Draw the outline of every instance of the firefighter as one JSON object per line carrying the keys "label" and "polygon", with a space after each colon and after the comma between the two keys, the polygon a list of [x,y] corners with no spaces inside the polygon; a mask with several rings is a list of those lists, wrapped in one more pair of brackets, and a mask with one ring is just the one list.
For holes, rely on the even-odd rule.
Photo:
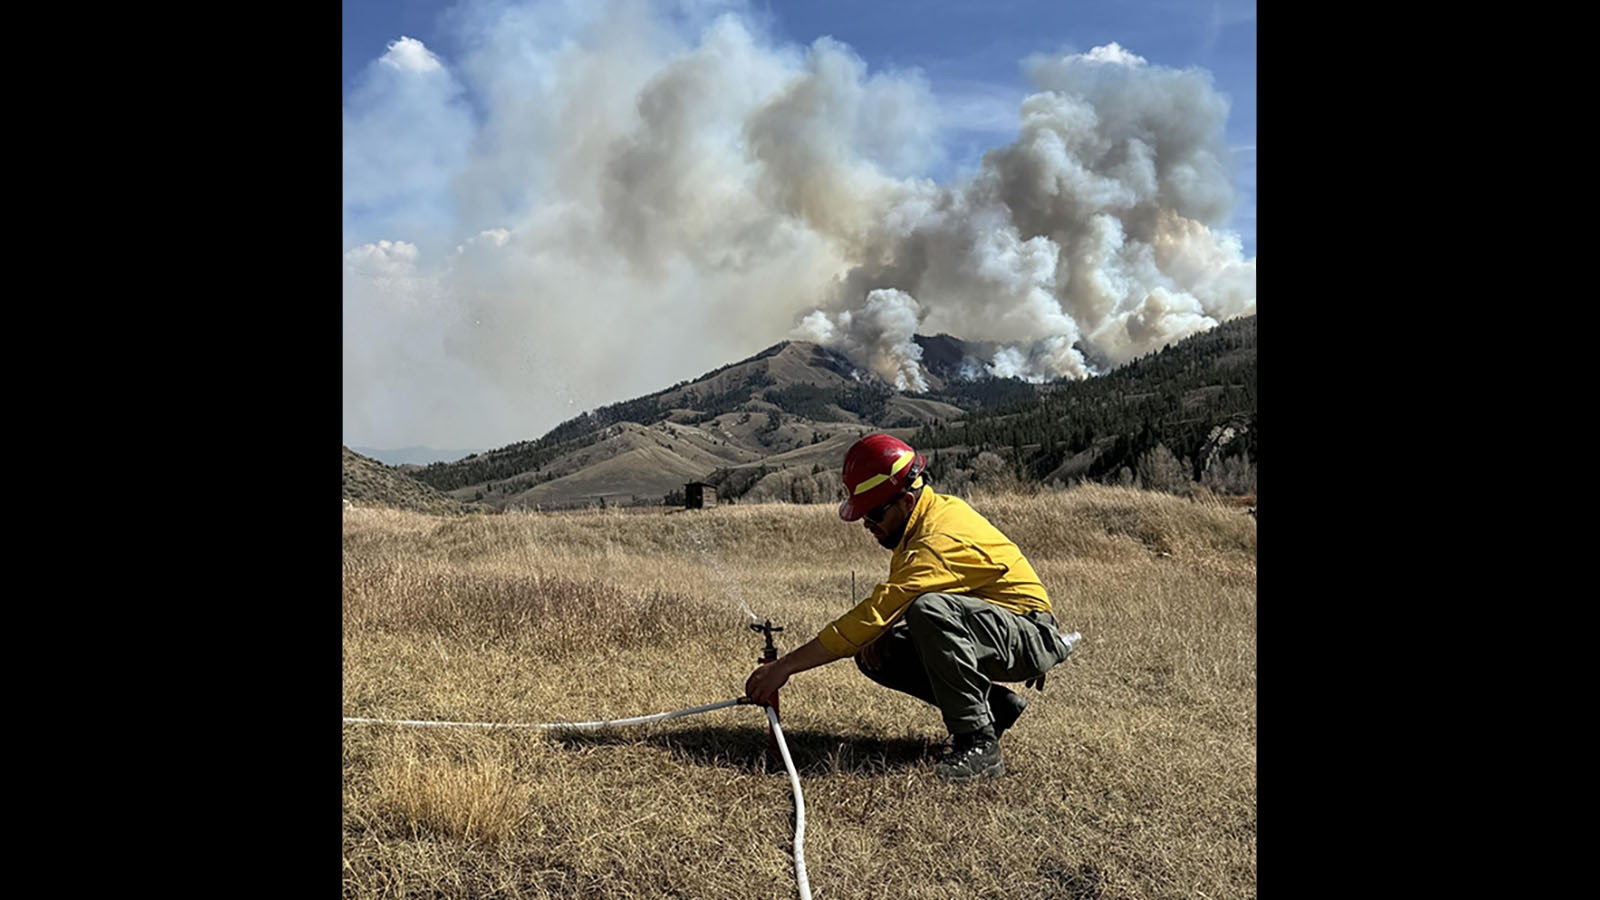
{"label": "firefighter", "polygon": [[924,477],[925,458],[893,435],[869,434],[847,451],[841,473],[848,496],[837,510],[842,521],[860,521],[877,542],[892,553],[887,580],[805,644],[756,669],[746,680],[746,696],[767,705],[793,674],[853,656],[861,673],[875,682],[937,706],[951,738],[949,751],[934,765],[937,776],[956,783],[1001,776],[1005,770],[998,742],[1027,706],[1022,695],[996,682],[1023,682],[1042,689],[1044,673],[1067,657],[1072,648],[1060,637],[1048,595],[1031,565],[1013,542],[963,500],[935,492]]}

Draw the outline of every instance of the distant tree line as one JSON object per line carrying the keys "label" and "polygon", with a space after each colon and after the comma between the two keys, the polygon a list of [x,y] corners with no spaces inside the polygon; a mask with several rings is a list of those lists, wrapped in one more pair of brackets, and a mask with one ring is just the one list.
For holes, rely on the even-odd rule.
{"label": "distant tree line", "polygon": [[937,391],[910,394],[909,396],[941,401],[969,411],[985,409],[1008,408],[1026,404],[1037,398],[1040,390],[1037,386],[1017,378],[985,376],[972,381],[951,381]]}
{"label": "distant tree line", "polygon": [[767,390],[762,397],[789,414],[820,422],[842,422],[855,421],[850,416],[842,415],[841,410],[869,422],[881,422],[887,414],[887,404],[895,392],[884,384],[861,382],[844,387],[829,387],[807,384],[797,384]]}
{"label": "distant tree line", "polygon": [[1186,466],[1191,481],[1203,481],[1208,441],[1217,427],[1231,424],[1239,437],[1227,444],[1219,458],[1257,460],[1255,317],[1231,321],[1098,377],[1031,385],[1012,379],[990,379],[1013,382],[1003,388],[990,384],[990,396],[1011,398],[973,407],[965,418],[949,423],[934,422],[921,427],[910,442],[922,451],[961,447],[967,454],[951,459],[950,466],[959,469],[987,450],[1008,460],[1019,479],[1045,480],[1070,457],[1095,449],[1095,458],[1078,476],[1085,480],[1118,481],[1139,473],[1141,463],[1147,471],[1164,470],[1165,463],[1152,463],[1158,447]]}

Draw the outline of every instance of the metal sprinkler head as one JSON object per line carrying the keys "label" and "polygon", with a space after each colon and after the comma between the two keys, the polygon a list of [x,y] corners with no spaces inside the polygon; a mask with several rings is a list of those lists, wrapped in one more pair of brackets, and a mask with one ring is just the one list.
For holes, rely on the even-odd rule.
{"label": "metal sprinkler head", "polygon": [[[763,665],[777,661],[778,653],[773,638],[773,634],[782,632],[783,628],[772,624],[769,619],[760,624],[753,623],[748,626],[751,630],[765,635],[765,646],[761,660]],[[783,763],[776,733],[769,722],[768,735],[768,746],[765,760],[767,773],[783,772]],[[775,718],[779,713],[779,697],[775,691],[768,706],[770,716]]]}
{"label": "metal sprinkler head", "polygon": [[769,619],[760,624],[753,623],[748,626],[752,631],[765,634],[766,642],[762,659],[766,661],[777,660],[777,649],[773,640],[773,634],[782,632],[783,628],[779,626],[774,626]]}

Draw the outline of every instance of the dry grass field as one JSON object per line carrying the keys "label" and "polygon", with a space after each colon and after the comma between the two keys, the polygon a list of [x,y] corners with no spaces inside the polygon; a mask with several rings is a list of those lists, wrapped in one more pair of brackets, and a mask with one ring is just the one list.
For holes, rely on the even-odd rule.
{"label": "dry grass field", "polygon": [[[1057,493],[974,496],[970,502],[1018,542],[1050,589],[1059,620],[1084,638],[1002,742],[1008,773],[996,781],[956,787],[933,778],[931,763],[945,737],[936,709],[869,683],[847,659],[794,677],[782,694],[782,722],[806,801],[805,859],[813,896],[820,898],[1246,898],[1256,896],[1256,521],[1234,506],[1116,488],[1084,486]],[[780,649],[795,648],[855,600],[886,572],[888,556],[860,526],[840,523],[833,507],[774,504],[680,511],[434,516],[380,509],[346,509],[343,521],[343,705],[345,717],[511,723],[602,720],[675,710],[738,697],[763,645],[746,610],[783,627]],[[654,724],[584,732],[349,724],[343,725],[343,895],[348,898],[777,898],[798,896],[793,855],[794,801],[787,774],[766,772],[767,723],[760,707],[736,706]]]}

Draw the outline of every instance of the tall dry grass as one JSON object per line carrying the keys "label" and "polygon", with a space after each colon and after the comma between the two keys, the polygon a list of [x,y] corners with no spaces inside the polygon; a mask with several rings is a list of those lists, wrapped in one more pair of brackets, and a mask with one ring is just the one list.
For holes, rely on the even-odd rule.
{"label": "tall dry grass", "polygon": [[[1003,742],[1009,774],[996,782],[952,787],[932,778],[931,758],[945,737],[936,709],[868,683],[848,660],[796,676],[783,691],[783,727],[806,794],[808,875],[815,897],[1006,898],[1254,897],[1256,893],[1255,520],[1234,506],[1088,485],[1059,493],[975,496],[971,502],[1019,543],[1050,588],[1060,620],[1085,638]],[[346,716],[512,723],[616,719],[736,698],[761,649],[749,612],[783,625],[782,648],[799,645],[881,578],[889,557],[862,529],[839,522],[832,506],[758,505],[644,515],[609,512],[445,518],[361,508],[344,513],[343,693]],[[792,797],[786,776],[765,774],[765,716],[742,705],[653,725],[586,733],[348,725],[342,730],[345,897],[795,897]]]}

